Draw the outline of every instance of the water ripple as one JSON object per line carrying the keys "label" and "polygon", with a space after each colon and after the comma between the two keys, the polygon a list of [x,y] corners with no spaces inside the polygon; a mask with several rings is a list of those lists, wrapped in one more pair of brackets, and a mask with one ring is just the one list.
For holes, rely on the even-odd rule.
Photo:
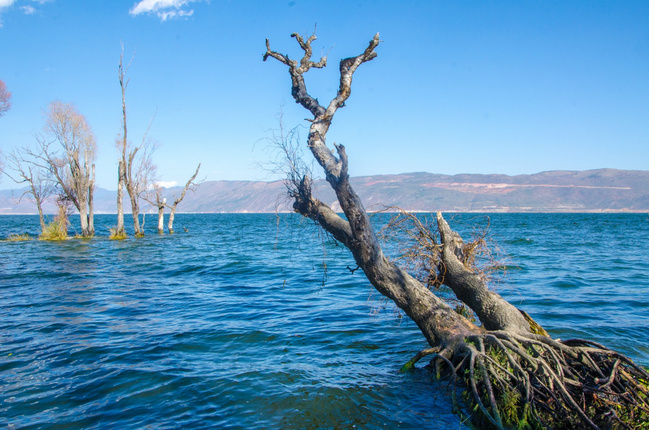
{"label": "water ripple", "polygon": [[[179,215],[176,221],[188,227],[190,232],[113,242],[104,237],[55,243],[33,241],[0,243],[0,418],[12,428],[289,428],[459,428],[445,385],[434,382],[425,370],[399,375],[398,368],[426,344],[416,326],[393,311],[393,307],[377,297],[360,271],[352,275],[346,267],[355,267],[349,253],[329,242],[323,251],[319,235],[298,217],[266,215]],[[649,255],[644,245],[649,242],[649,231],[638,228],[636,215],[536,215],[495,214],[490,226],[507,254],[508,276],[497,291],[527,311],[554,336],[591,338],[626,353],[645,364],[649,363]],[[27,225],[39,226],[35,217],[3,217],[8,231],[25,231]],[[99,215],[97,225],[111,226],[113,218]]]}

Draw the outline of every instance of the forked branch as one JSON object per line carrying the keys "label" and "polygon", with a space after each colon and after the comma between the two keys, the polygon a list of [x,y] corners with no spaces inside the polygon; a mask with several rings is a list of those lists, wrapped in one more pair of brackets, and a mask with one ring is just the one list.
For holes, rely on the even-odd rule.
{"label": "forked branch", "polygon": [[304,55],[298,64],[297,60],[292,60],[286,55],[271,50],[268,39],[266,39],[266,44],[267,50],[263,57],[264,62],[270,56],[276,59],[289,67],[292,83],[292,88],[291,93],[295,100],[312,113],[314,117],[318,117],[324,113],[324,107],[320,106],[317,100],[308,94],[303,76],[310,68],[324,68],[326,65],[326,56],[322,58],[317,62],[311,61],[312,50],[311,43],[316,39],[315,32],[305,41],[298,33],[294,33],[290,36],[295,38],[304,52]]}
{"label": "forked branch", "polygon": [[[294,34],[305,56],[300,64],[267,48],[264,59],[270,56],[289,66],[293,84],[293,98],[315,115],[309,130],[308,147],[323,169],[346,218],[339,217],[329,206],[312,197],[310,177],[303,175],[299,181],[293,176],[292,187],[295,211],[314,220],[348,247],[357,263],[377,291],[390,299],[416,323],[432,348],[417,355],[404,368],[409,368],[424,355],[434,354],[433,363],[438,370],[446,366],[454,381],[463,381],[468,403],[458,409],[471,415],[471,419],[478,428],[560,428],[565,429],[634,427],[649,422],[649,374],[626,357],[592,343],[577,340],[560,342],[533,330],[531,319],[498,295],[487,290],[479,273],[470,268],[475,246],[463,244],[461,237],[452,231],[442,216],[438,215],[439,240],[428,230],[418,229],[423,235],[419,243],[432,252],[433,258],[425,261],[438,261],[438,272],[460,300],[473,308],[484,324],[479,328],[456,312],[421,282],[386,258],[361,201],[348,179],[346,151],[342,145],[335,145],[333,150],[326,146],[325,138],[334,114],[349,98],[352,76],[359,65],[376,57],[374,50],[379,43],[378,33],[361,55],[342,60],[340,64],[340,89],[325,111],[306,91],[302,74],[315,65],[310,64],[312,36],[305,40]],[[424,226],[413,216],[416,228]]]}
{"label": "forked branch", "polygon": [[326,145],[326,134],[338,108],[343,107],[351,92],[352,77],[354,73],[361,64],[373,59],[378,55],[374,51],[380,42],[378,32],[361,55],[340,60],[340,83],[337,95],[329,104],[326,109],[319,104],[318,100],[310,95],[307,90],[303,75],[312,67],[321,68],[326,67],[326,56],[316,63],[310,60],[312,53],[311,43],[316,39],[315,34],[311,35],[306,41],[295,32],[291,36],[295,38],[303,51],[304,55],[299,63],[295,60],[291,60],[288,56],[271,50],[269,40],[266,41],[267,50],[263,57],[265,61],[269,56],[276,59],[289,67],[292,83],[292,95],[297,102],[310,111],[314,118],[311,123],[308,142],[310,148],[319,164],[324,168],[328,180],[332,185],[346,179],[347,172],[346,165],[346,157],[343,161],[344,153],[344,147],[340,145],[336,146],[338,157]]}

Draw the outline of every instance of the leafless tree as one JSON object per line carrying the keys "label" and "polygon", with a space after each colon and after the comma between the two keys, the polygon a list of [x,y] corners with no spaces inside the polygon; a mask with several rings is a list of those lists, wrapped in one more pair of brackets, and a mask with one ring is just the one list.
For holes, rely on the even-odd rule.
{"label": "leafless tree", "polygon": [[0,117],[4,115],[11,107],[11,101],[12,93],[7,90],[5,82],[2,80],[0,80]]}
{"label": "leafless tree", "polygon": [[153,206],[157,208],[158,212],[158,221],[157,228],[158,234],[164,234],[164,211],[166,204],[167,199],[162,196],[163,188],[156,182],[149,191],[143,197],[144,200]]}
{"label": "leafless tree", "polygon": [[80,215],[82,236],[89,237],[94,236],[94,217],[93,198],[95,183],[95,162],[97,150],[95,137],[85,118],[73,104],[66,104],[59,101],[51,102],[46,115],[46,123],[43,134],[37,135],[38,153],[31,153],[43,162],[60,187],[64,196],[76,208]]}
{"label": "leafless tree", "polygon": [[267,39],[263,59],[274,58],[289,68],[293,99],[312,114],[307,146],[323,170],[345,215],[341,218],[330,206],[312,196],[310,176],[288,177],[295,211],[313,220],[349,249],[357,263],[376,290],[390,299],[415,322],[432,348],[419,353],[403,368],[409,368],[424,355],[433,355],[432,365],[465,384],[468,402],[458,409],[471,415],[471,420],[480,428],[500,428],[533,425],[544,427],[569,428],[632,427],[637,420],[647,423],[649,416],[648,373],[629,359],[594,342],[583,340],[555,341],[525,313],[488,288],[480,275],[471,265],[472,247],[450,228],[440,212],[437,216],[438,232],[424,231],[435,241],[437,257],[434,262],[440,282],[450,287],[458,299],[475,312],[481,323],[480,327],[457,312],[422,282],[403,270],[385,255],[362,202],[350,184],[345,146],[334,143],[333,151],[326,144],[326,136],[335,115],[350,97],[352,77],[360,65],[376,58],[380,35],[375,35],[361,55],[341,60],[338,94],[325,106],[308,93],[303,74],[314,68],[324,68],[327,62],[326,56],[316,62],[311,60],[314,35],[305,38],[294,32],[294,37],[303,53],[299,61],[272,50]]}
{"label": "leafless tree", "polygon": [[174,234],[173,225],[176,209],[178,205],[184,198],[188,190],[194,191],[196,185],[199,185],[195,181],[200,169],[201,164],[199,163],[195,172],[191,178],[187,182],[181,193],[178,197],[174,196],[173,204],[167,206],[170,210],[168,225],[168,229],[170,234]]}
{"label": "leafless tree", "polygon": [[44,202],[54,194],[56,190],[56,185],[48,171],[43,165],[39,164],[40,159],[31,155],[33,151],[27,148],[14,149],[5,157],[6,161],[6,166],[4,172],[7,176],[17,184],[25,184],[28,188],[17,199],[19,203],[24,197],[29,196],[36,206],[38,211],[41,230],[42,234],[45,230],[46,226],[42,207]]}
{"label": "leafless tree", "polygon": [[131,204],[134,229],[134,235],[139,236],[144,235],[144,230],[139,221],[140,200],[155,181],[156,167],[152,160],[152,155],[157,146],[153,141],[147,138],[153,119],[149,124],[139,145],[132,144],[128,138],[126,98],[126,90],[130,79],[126,79],[126,73],[132,62],[133,57],[125,67],[123,61],[123,46],[118,69],[122,100],[122,131],[115,142],[120,154],[120,158],[118,166],[118,179],[117,202],[118,221],[116,231],[116,235],[124,235],[123,191],[125,187],[129,196]]}

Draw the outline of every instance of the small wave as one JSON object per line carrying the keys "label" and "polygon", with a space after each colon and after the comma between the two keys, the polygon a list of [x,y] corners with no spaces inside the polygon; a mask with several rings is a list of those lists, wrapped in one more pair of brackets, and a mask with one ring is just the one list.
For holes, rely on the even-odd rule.
{"label": "small wave", "polygon": [[506,240],[505,242],[506,244],[515,245],[526,245],[533,244],[534,240],[533,239],[525,238],[516,238],[518,239],[514,239]]}

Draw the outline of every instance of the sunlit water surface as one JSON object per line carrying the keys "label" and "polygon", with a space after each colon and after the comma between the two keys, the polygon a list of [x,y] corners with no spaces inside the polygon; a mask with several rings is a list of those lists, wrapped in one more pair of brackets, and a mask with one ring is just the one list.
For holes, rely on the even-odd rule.
{"label": "sunlit water surface", "polygon": [[[397,369],[427,344],[415,326],[372,290],[361,271],[349,272],[355,265],[348,252],[322,238],[312,224],[294,215],[179,215],[176,220],[177,235],[158,235],[152,230],[143,239],[107,240],[108,228],[114,224],[114,216],[100,215],[96,220],[98,234],[92,240],[0,242],[0,426],[11,428],[121,428],[463,428],[452,411],[447,383],[433,380],[424,368],[402,375]],[[491,233],[506,257],[507,274],[497,291],[529,313],[556,338],[590,338],[616,349],[649,366],[649,220],[646,214],[492,214]],[[3,216],[1,238],[13,233],[36,232],[38,223],[35,216]],[[485,226],[485,215],[449,216],[452,226],[469,235],[475,225]]]}

